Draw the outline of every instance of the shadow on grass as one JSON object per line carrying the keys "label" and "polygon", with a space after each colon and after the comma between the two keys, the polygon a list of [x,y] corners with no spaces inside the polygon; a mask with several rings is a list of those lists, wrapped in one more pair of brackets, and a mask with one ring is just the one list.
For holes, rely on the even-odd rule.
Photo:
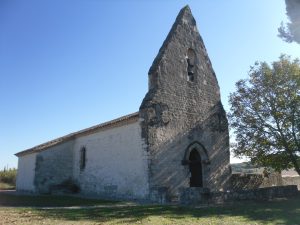
{"label": "shadow on grass", "polygon": [[300,224],[300,195],[290,199],[284,200],[276,200],[268,202],[240,202],[233,204],[220,207],[211,207],[201,208],[177,206],[155,205],[129,206],[123,206],[115,202],[111,202],[99,200],[86,199],[63,196],[23,196],[0,193],[0,206],[73,206],[86,205],[84,206],[98,205],[100,208],[60,209],[38,209],[40,208],[29,209],[40,217],[47,219],[71,221],[107,222],[114,221],[125,223],[134,223],[155,216],[158,221],[161,217],[171,220],[181,220],[185,223],[195,222],[195,220],[202,219],[223,221],[229,218],[235,223],[235,219],[245,221],[260,223],[289,224]]}
{"label": "shadow on grass", "polygon": [[178,220],[183,219],[187,220],[192,219],[210,219],[208,218],[220,219],[228,217],[242,217],[247,220],[259,222],[281,224],[300,224],[300,195],[295,198],[286,200],[280,200],[269,202],[242,202],[229,206],[217,207],[197,208],[177,206],[163,206],[159,205],[137,206],[130,206],[118,207],[110,206],[102,208],[84,209],[67,209],[38,210],[37,212],[40,216],[48,218],[68,220],[76,221],[85,220],[96,222],[104,222],[116,220],[127,223],[133,223],[147,218],[151,216],[159,216],[167,219]]}
{"label": "shadow on grass", "polygon": [[105,204],[112,203],[110,204],[117,203],[118,202],[112,201],[101,200],[95,199],[90,199],[68,196],[64,196],[42,195],[23,195],[6,192],[0,192],[0,207],[14,206],[21,207],[57,207],[80,206],[92,206],[101,204]]}

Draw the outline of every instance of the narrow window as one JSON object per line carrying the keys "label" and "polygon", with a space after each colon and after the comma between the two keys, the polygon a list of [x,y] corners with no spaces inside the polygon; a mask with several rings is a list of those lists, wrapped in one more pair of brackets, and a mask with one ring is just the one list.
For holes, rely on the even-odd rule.
{"label": "narrow window", "polygon": [[82,147],[80,151],[80,170],[84,170],[84,169],[86,165],[86,148],[84,147]]}
{"label": "narrow window", "polygon": [[196,56],[194,50],[190,49],[188,49],[187,56],[187,66],[188,64],[187,69],[187,80],[193,82],[195,78],[194,76],[195,64],[195,60]]}

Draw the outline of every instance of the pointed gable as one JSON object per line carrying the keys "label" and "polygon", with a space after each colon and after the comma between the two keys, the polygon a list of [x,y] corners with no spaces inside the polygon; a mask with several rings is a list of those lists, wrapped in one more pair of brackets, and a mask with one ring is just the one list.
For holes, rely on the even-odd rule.
{"label": "pointed gable", "polygon": [[167,49],[168,45],[171,41],[177,31],[178,26],[182,26],[183,23],[188,23],[195,27],[196,30],[196,22],[191,13],[191,11],[188,5],[183,8],[180,11],[171,29],[161,47],[158,54],[154,60],[152,65],[149,70],[148,74],[151,74],[156,70],[159,63],[161,61],[166,49]]}
{"label": "pointed gable", "polygon": [[[202,150],[207,153],[207,157],[212,165],[203,165],[203,181],[202,186],[216,190],[224,185],[224,180],[229,173],[228,167],[229,163],[228,127],[225,112],[221,103],[219,86],[205,47],[197,28],[195,20],[189,7],[185,6],[179,13],[176,20],[163,44],[148,73],[149,83],[149,89],[141,105],[139,113],[142,120],[142,136],[146,143],[150,158],[149,162],[150,178],[150,187],[168,187],[171,194],[176,195],[181,184],[189,184],[188,167],[180,164],[187,153],[188,146],[198,143]],[[217,174],[216,168],[226,171],[226,176],[221,179],[221,173]]]}
{"label": "pointed gable", "polygon": [[[205,47],[202,39],[198,31],[196,22],[188,5],[181,9],[169,33],[152,64],[148,72],[149,78],[149,89],[160,89],[165,88],[164,85],[174,79],[180,82],[185,82],[186,80],[193,81],[197,83],[201,80],[205,83],[209,83],[219,89],[218,83]],[[189,51],[194,52],[195,56],[194,64],[189,64],[188,57]],[[146,97],[148,98],[154,93],[150,92]],[[182,78],[178,80],[178,76]],[[172,73],[173,77],[169,76]]]}

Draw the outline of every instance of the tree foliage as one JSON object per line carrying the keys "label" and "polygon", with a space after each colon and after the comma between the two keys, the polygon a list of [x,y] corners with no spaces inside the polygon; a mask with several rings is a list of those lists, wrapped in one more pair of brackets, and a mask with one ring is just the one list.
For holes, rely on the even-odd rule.
{"label": "tree foliage", "polygon": [[230,124],[234,131],[236,142],[233,146],[233,151],[236,156],[245,156],[250,158],[253,163],[258,164],[262,166],[271,167],[278,171],[294,167],[300,176],[300,63],[298,59],[292,60],[289,56],[281,55],[279,61],[273,62],[271,66],[264,62],[257,62],[251,68],[249,74],[249,78],[241,80],[236,83],[236,91],[230,94],[229,102],[231,106],[229,117]]}
{"label": "tree foliage", "polygon": [[12,169],[4,168],[4,169],[0,171],[0,182],[9,184],[15,186],[16,181],[17,169],[13,168]]}
{"label": "tree foliage", "polygon": [[282,22],[280,27],[278,28],[278,32],[279,32],[278,36],[285,41],[290,43],[292,42],[296,42],[300,45],[300,0],[285,0],[286,4],[286,13],[288,17],[290,22],[289,21],[286,25]]}

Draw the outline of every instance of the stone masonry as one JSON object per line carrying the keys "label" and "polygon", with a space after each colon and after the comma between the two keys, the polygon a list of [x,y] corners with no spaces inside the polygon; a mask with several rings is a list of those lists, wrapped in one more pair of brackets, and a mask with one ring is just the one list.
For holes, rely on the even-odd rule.
{"label": "stone masonry", "polygon": [[19,167],[17,181],[17,190],[41,193],[53,193],[64,187],[71,187],[82,194],[113,199],[149,200],[162,203],[168,201],[179,200],[180,196],[189,188],[201,189],[200,193],[227,191],[230,181],[231,170],[229,164],[229,139],[227,118],[221,102],[218,82],[190,9],[187,5],[180,12],[172,28],[163,44],[148,73],[149,83],[149,90],[142,102],[138,112],[67,135],[23,151],[16,154],[19,158]]}
{"label": "stone masonry", "polygon": [[197,29],[195,20],[192,15],[190,9],[187,5],[180,12],[171,30],[163,44],[149,71],[149,90],[140,106],[140,115],[143,119],[142,128],[142,136],[146,141],[149,154],[149,180],[150,190],[154,191],[161,188],[167,191],[167,197],[177,197],[182,187],[189,187],[190,172],[188,162],[189,153],[195,148],[201,156],[203,187],[215,191],[226,189],[231,172],[229,164],[229,140],[227,119],[220,98],[220,92],[216,76],[214,72],[201,37]]}

